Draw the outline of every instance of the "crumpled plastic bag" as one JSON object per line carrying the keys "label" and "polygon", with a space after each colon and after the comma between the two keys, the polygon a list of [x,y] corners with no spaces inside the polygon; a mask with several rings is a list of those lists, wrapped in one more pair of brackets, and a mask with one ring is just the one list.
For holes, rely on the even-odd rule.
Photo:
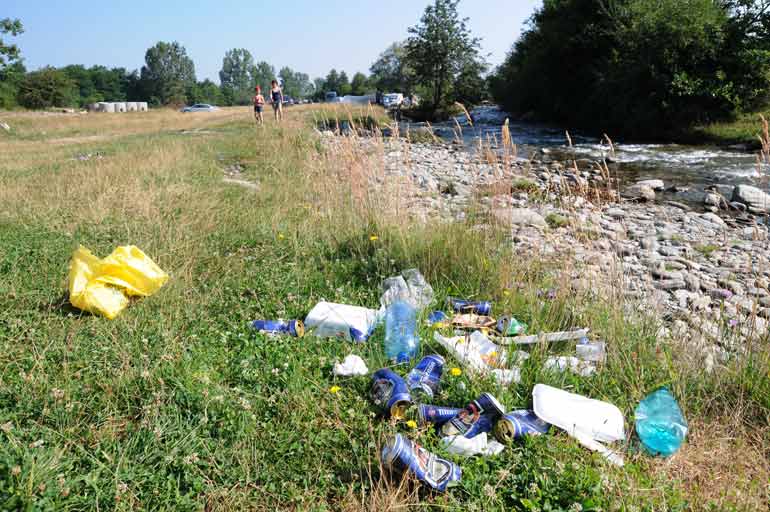
{"label": "crumpled plastic bag", "polygon": [[664,387],[652,393],[642,400],[635,411],[635,428],[644,448],[651,454],[666,457],[673,455],[682,446],[688,431],[688,424],[676,400],[669,390]]}
{"label": "crumpled plastic bag", "polygon": [[405,302],[410,304],[419,311],[425,308],[431,304],[434,297],[434,292],[432,288],[418,269],[409,269],[403,271],[401,275],[385,279],[382,284],[382,294],[380,299],[381,305],[385,308],[396,302]]}
{"label": "crumpled plastic bag", "polygon": [[82,245],[72,255],[69,272],[69,299],[72,305],[84,311],[102,315],[109,319],[113,319],[127,307],[130,297],[145,297],[154,294],[167,282],[169,276],[162,270],[143,252],[135,246],[123,246],[116,248],[107,258],[99,259]]}

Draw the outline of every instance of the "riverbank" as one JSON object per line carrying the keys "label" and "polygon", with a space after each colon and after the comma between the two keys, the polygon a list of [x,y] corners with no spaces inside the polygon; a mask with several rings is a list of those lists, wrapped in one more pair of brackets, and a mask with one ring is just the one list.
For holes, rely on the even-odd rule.
{"label": "riverbank", "polygon": [[[0,501],[6,508],[246,510],[383,510],[638,509],[760,508],[767,500],[768,461],[767,369],[759,340],[741,351],[708,337],[700,350],[674,334],[676,324],[649,311],[622,286],[628,270],[618,267],[618,280],[602,284],[620,249],[641,227],[644,204],[617,220],[602,196],[555,189],[555,163],[541,164],[550,174],[547,182],[519,161],[481,152],[482,161],[454,145],[423,145],[314,131],[316,118],[361,119],[368,111],[305,106],[287,109],[285,123],[254,127],[252,110],[238,107],[213,115],[157,112],[118,122],[117,114],[64,118],[52,128],[50,119],[30,118],[0,139],[0,429]],[[466,459],[448,453],[433,430],[383,418],[370,399],[371,377],[342,378],[332,375],[334,363],[356,353],[372,371],[391,364],[384,355],[382,326],[363,345],[330,339],[267,336],[248,328],[253,319],[302,319],[320,300],[378,308],[382,280],[416,266],[436,292],[431,309],[444,307],[447,295],[491,300],[495,315],[510,314],[528,324],[531,334],[588,326],[590,339],[607,342],[607,358],[590,377],[544,368],[547,357],[575,355],[574,345],[536,346],[522,367],[520,381],[507,386],[473,373],[434,343],[431,326],[419,323],[423,354],[440,352],[448,362],[436,403],[461,407],[484,392],[492,392],[507,409],[531,408],[533,385],[543,383],[616,404],[624,414],[627,440],[616,445],[626,456],[626,467],[616,469],[560,431],[509,445],[499,456]],[[66,299],[68,260],[80,244],[103,256],[119,245],[136,244],[172,277],[153,297],[135,301],[114,321],[78,312]],[[633,430],[634,409],[642,398],[663,384],[673,390],[691,426],[685,447],[671,459],[655,459],[641,452]],[[461,487],[439,495],[384,470],[379,457],[383,444],[398,432],[462,466]],[[710,219],[695,211],[676,220],[651,208],[648,213],[677,231]],[[674,236],[657,240],[663,266],[678,264],[659,247],[678,248]],[[596,270],[595,289],[576,286]],[[579,230],[583,213],[594,220],[589,230]],[[714,364],[711,373],[704,371],[711,352]],[[681,255],[684,260],[699,265],[697,256]]]}

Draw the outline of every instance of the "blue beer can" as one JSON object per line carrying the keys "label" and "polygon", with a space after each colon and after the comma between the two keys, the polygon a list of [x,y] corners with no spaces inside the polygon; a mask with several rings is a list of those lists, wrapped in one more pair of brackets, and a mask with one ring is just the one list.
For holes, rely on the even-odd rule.
{"label": "blue beer can", "polygon": [[383,465],[399,472],[410,472],[419,480],[437,491],[444,492],[449,487],[459,484],[462,474],[461,468],[457,464],[441,458],[400,434],[396,436],[383,446],[381,456]]}
{"label": "blue beer can", "polygon": [[547,433],[550,428],[550,424],[536,416],[534,412],[529,410],[512,411],[502,416],[498,421],[495,430],[495,436],[502,442],[509,443],[528,435],[542,435]]}
{"label": "blue beer can", "polygon": [[449,421],[462,411],[462,409],[437,406],[433,405],[419,404],[417,407],[417,421],[419,426],[423,427],[429,424],[434,424],[439,427]]}
{"label": "blue beer can", "polygon": [[456,313],[471,313],[484,316],[491,314],[492,306],[491,302],[485,301],[472,301],[454,298],[449,297],[448,300],[449,305]]}
{"label": "blue beer can", "polygon": [[304,323],[300,320],[292,320],[288,321],[280,320],[256,320],[251,323],[251,327],[259,332],[271,334],[286,334],[295,337],[303,337],[305,333]]}
{"label": "blue beer can", "polygon": [[428,323],[430,326],[437,327],[443,326],[445,324],[449,322],[449,318],[445,312],[441,311],[434,311],[428,315]]}
{"label": "blue beer can", "polygon": [[495,397],[488,393],[484,393],[478,398],[470,403],[449,421],[442,426],[441,432],[444,436],[461,435],[469,439],[474,437],[479,434],[486,432],[491,432],[496,422],[505,412],[503,406],[499,403]]}
{"label": "blue beer can", "polygon": [[436,354],[432,354],[424,357],[409,373],[406,380],[409,391],[413,393],[424,393],[428,398],[432,399],[438,388],[442,376],[445,363],[444,358]]}
{"label": "blue beer can", "polygon": [[373,374],[372,379],[371,397],[375,405],[385,414],[397,419],[404,419],[407,410],[412,404],[412,400],[408,389],[405,380],[390,369],[385,368],[377,371]]}

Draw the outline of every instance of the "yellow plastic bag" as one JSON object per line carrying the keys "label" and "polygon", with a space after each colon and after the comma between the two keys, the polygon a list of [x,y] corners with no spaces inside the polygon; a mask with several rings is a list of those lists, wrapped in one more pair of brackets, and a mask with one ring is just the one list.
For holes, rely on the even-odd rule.
{"label": "yellow plastic bag", "polygon": [[113,319],[129,304],[129,296],[150,296],[159,290],[170,277],[152,261],[148,256],[135,246],[122,246],[115,249],[112,254],[101,260],[92,254],[87,248],[80,246],[74,253],[70,264],[69,279],[69,288],[70,302],[79,309]]}

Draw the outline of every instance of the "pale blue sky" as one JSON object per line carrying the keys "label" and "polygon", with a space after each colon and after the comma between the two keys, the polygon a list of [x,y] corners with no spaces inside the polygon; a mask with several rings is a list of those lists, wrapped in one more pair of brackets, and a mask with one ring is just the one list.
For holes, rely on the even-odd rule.
{"label": "pale blue sky", "polygon": [[[21,18],[26,33],[16,39],[28,68],[33,69],[46,65],[60,66],[76,63],[89,66],[95,64],[132,69],[141,67],[146,49],[160,40],[181,42],[195,62],[198,79],[210,78],[218,82],[218,73],[226,49],[245,46],[258,60],[266,60],[278,69],[285,65],[314,77],[324,75],[332,68],[346,71],[350,76],[357,71],[367,72],[370,65],[388,44],[406,37],[408,27],[417,23],[428,0],[286,0],[282,1],[240,0],[193,0],[186,2],[179,0],[0,0],[0,17]],[[474,34],[482,38],[483,49],[492,64],[499,64],[518,36],[525,21],[543,1],[539,0],[461,0],[460,13],[470,18],[470,26]]]}

